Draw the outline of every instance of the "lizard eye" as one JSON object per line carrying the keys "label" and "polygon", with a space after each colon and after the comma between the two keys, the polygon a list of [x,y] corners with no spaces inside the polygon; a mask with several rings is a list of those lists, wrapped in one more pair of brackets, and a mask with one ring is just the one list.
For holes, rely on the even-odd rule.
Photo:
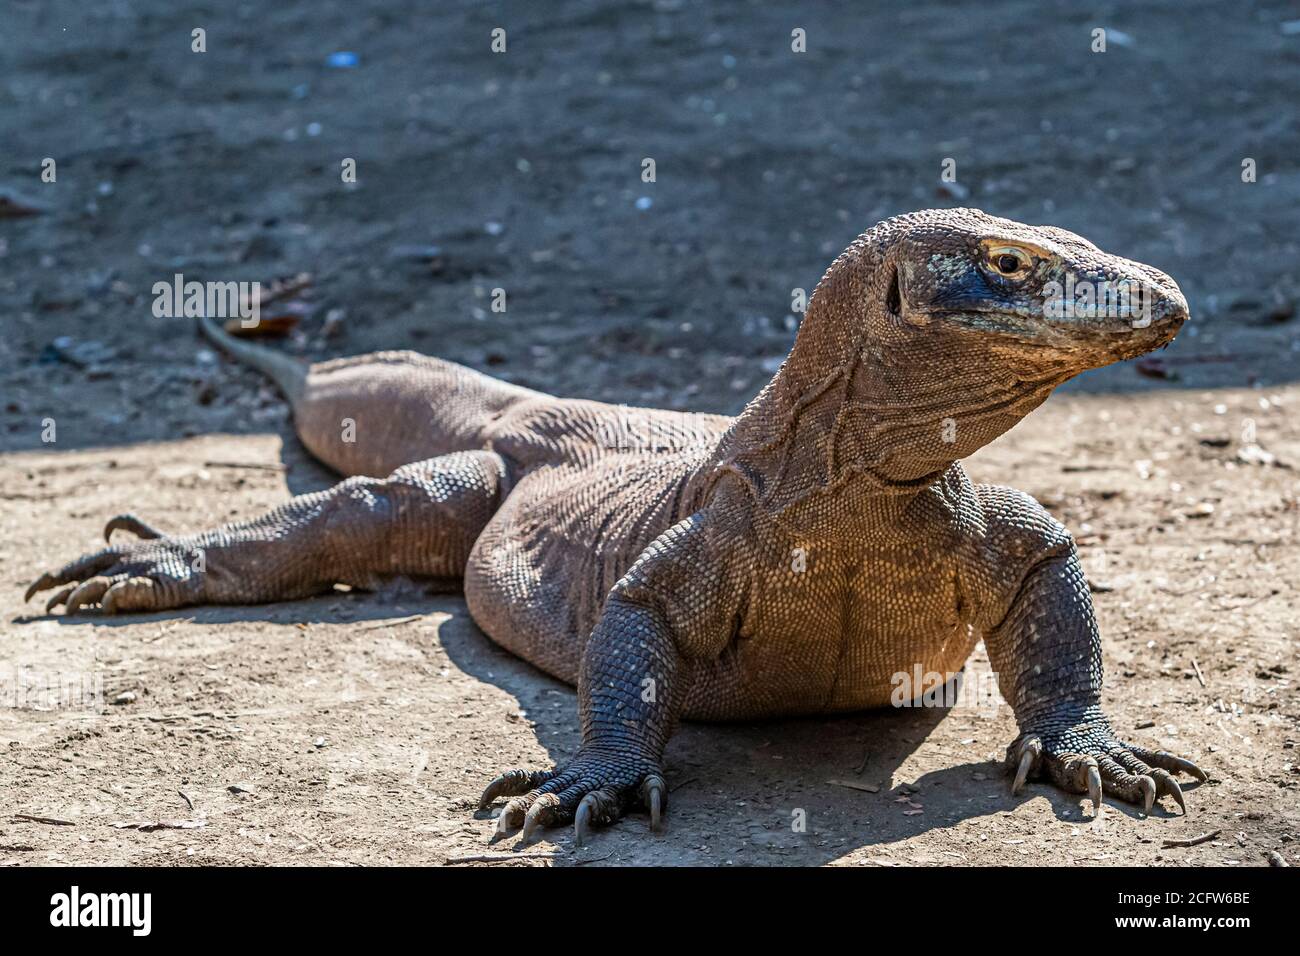
{"label": "lizard eye", "polygon": [[1028,272],[1032,264],[1032,259],[1028,253],[1021,249],[1011,246],[1005,246],[989,250],[989,260],[994,270],[1003,276],[1014,277],[1019,277]]}

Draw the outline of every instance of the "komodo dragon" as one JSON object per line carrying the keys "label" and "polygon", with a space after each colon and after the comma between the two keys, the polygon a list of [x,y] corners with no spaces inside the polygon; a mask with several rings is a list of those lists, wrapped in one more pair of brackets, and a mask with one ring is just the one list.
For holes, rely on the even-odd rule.
{"label": "komodo dragon", "polygon": [[[1100,806],[1102,791],[1149,809],[1164,794],[1186,809],[1174,772],[1207,779],[1190,760],[1119,741],[1101,708],[1102,652],[1090,596],[1072,537],[1030,496],[1006,487],[972,484],[958,462],[1009,429],[1070,377],[1168,344],[1188,316],[1185,299],[1173,279],[1149,266],[1113,256],[1060,228],[1024,225],[969,209],[925,210],[886,220],[859,237],[833,262],[815,290],[790,354],[773,379],[735,419],[556,398],[413,352],[385,352],[303,366],[281,354],[204,325],[223,350],[270,375],[291,402],[297,434],[313,455],[348,478],[329,490],[297,497],[259,518],[191,535],[163,535],[129,514],[107,522],[144,540],[109,547],[39,578],[27,594],[65,584],[49,603],[71,614],[97,602],[105,613],[153,611],[203,603],[245,604],[305,597],[340,583],[364,588],[393,575],[462,579],[470,616],[492,640],[578,689],[582,745],[566,767],[504,771],[486,786],[482,807],[505,796],[496,834],[574,822],[577,838],[640,805],[656,829],[667,800],[662,755],[679,718],[745,720],[779,715],[832,713],[887,706],[901,673],[956,673],[982,638],[1020,731],[1006,752],[1017,793],[1027,778],[1043,778]],[[1067,278],[1076,288],[1140,287],[1145,308],[1069,309]]]}

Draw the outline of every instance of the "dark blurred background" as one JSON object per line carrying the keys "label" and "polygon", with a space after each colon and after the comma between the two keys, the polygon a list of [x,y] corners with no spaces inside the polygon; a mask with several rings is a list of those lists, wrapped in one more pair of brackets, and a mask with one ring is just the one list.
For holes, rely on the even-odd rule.
{"label": "dark blurred background", "polygon": [[[12,215],[0,218],[0,448],[39,447],[39,419],[57,410],[63,448],[282,425],[285,408],[253,375],[232,369],[199,344],[187,321],[153,317],[151,285],[172,279],[259,280],[309,272],[311,287],[279,307],[298,322],[278,347],[312,359],[384,348],[418,348],[548,392],[733,413],[758,390],[793,340],[792,288],[812,289],[827,264],[854,236],[885,216],[927,206],[974,205],[1001,216],[1060,225],[1173,274],[1190,298],[1194,324],[1152,365],[1128,363],[1087,376],[1073,387],[1114,390],[1259,385],[1294,379],[1300,358],[1300,321],[1295,318],[1300,177],[1300,7],[1286,2],[803,4],[785,11],[760,2],[399,3],[393,0],[275,4],[6,0],[0,37],[0,187]],[[340,181],[343,159],[356,159],[357,184]],[[40,181],[44,158],[57,161],[57,182]],[[491,51],[493,29],[506,30],[506,53]],[[956,184],[940,182],[944,159],[955,161]],[[791,51],[793,29],[806,31],[806,53]],[[191,51],[193,29],[205,30],[206,53]],[[656,182],[641,182],[643,159],[655,160]],[[1245,158],[1255,160],[1257,182],[1241,181]],[[506,290],[506,312],[491,310],[495,288]],[[1096,29],[1106,29],[1106,52],[1093,52]]]}

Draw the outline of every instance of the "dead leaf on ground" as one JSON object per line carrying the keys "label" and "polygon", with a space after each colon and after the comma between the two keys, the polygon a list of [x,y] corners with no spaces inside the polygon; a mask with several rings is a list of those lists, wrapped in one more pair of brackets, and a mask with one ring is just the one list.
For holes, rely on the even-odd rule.
{"label": "dead leaf on ground", "polygon": [[301,317],[292,313],[284,313],[271,316],[261,317],[252,325],[245,324],[246,320],[239,318],[228,319],[224,324],[223,329],[233,336],[245,338],[258,337],[279,337],[285,335],[298,325]]}
{"label": "dead leaf on ground", "polygon": [[31,201],[22,198],[10,191],[0,191],[0,219],[13,218],[21,218],[43,214],[45,209]]}

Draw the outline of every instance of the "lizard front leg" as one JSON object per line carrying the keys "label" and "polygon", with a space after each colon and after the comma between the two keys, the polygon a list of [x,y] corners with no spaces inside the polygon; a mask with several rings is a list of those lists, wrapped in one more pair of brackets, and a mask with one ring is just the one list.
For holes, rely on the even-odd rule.
{"label": "lizard front leg", "polygon": [[521,840],[526,840],[540,827],[575,823],[575,840],[581,845],[588,827],[611,824],[635,803],[649,810],[651,829],[657,829],[668,796],[662,768],[663,752],[680,716],[698,662],[716,657],[730,639],[740,592],[724,536],[717,534],[706,515],[696,515],[669,529],[648,548],[613,589],[584,648],[578,683],[582,739],[578,754],[564,767],[541,771],[513,770],[496,777],[481,795],[480,808],[485,809],[498,797],[511,797],[499,815],[494,841],[522,825]]}
{"label": "lizard front leg", "polygon": [[582,738],[578,754],[565,768],[546,771],[513,770],[498,777],[485,789],[479,805],[485,809],[497,796],[512,796],[498,817],[497,836],[504,835],[523,824],[521,839],[528,840],[537,828],[574,822],[576,842],[581,843],[588,825],[605,825],[618,819],[635,800],[650,811],[652,829],[657,829],[667,794],[661,763],[665,747],[674,729],[689,680],[690,665],[677,649],[670,625],[657,610],[619,597],[611,597],[584,651],[578,685]]}
{"label": "lizard front leg", "polygon": [[1173,775],[1183,771],[1204,782],[1207,775],[1190,761],[1164,751],[1155,751],[1118,740],[1100,705],[1103,669],[1101,647],[1089,589],[1072,541],[1067,538],[1030,568],[1002,621],[986,633],[985,642],[1003,695],[1012,706],[1021,734],[1007,749],[1007,768],[1014,771],[1013,793],[1018,792],[1026,779],[1045,775],[1064,790],[1089,794],[1096,812],[1100,810],[1102,791],[1141,806],[1149,813],[1156,798],[1169,794],[1185,812],[1184,795]]}
{"label": "lizard front leg", "polygon": [[40,591],[62,586],[47,603],[47,612],[62,604],[70,615],[89,605],[99,604],[104,613],[154,611],[199,604],[247,604],[298,598],[322,592],[339,583],[363,587],[394,574],[451,578],[461,575],[471,547],[500,501],[506,463],[490,452],[474,451],[453,454],[405,466],[386,478],[352,477],[325,491],[298,496],[261,517],[190,535],[166,535],[127,515],[108,521],[105,539],[118,529],[133,531],[142,541],[110,546],[41,576],[28,589],[26,599]]}

